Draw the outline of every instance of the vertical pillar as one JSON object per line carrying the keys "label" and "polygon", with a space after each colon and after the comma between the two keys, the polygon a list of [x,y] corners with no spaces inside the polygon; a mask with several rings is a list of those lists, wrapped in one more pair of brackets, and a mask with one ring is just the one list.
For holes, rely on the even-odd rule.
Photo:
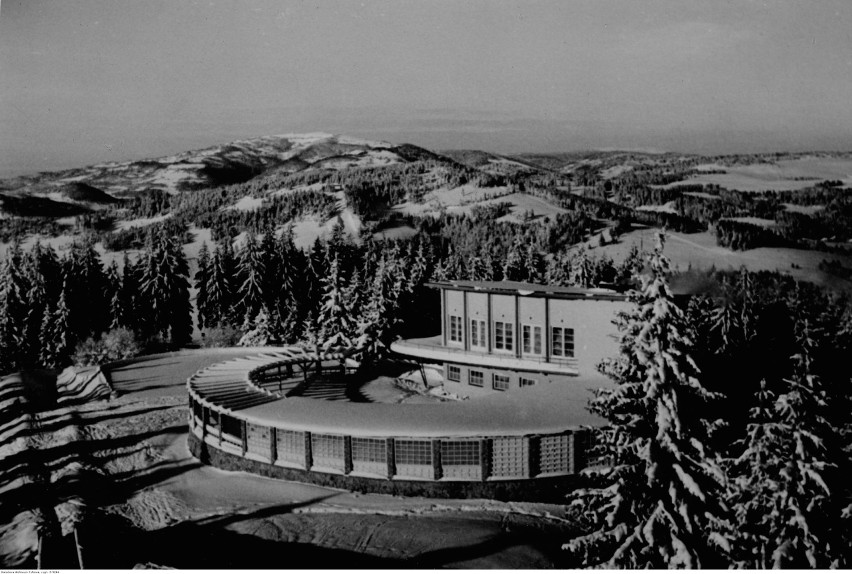
{"label": "vertical pillar", "polygon": [[441,453],[441,443],[440,439],[433,439],[431,442],[432,459],[433,473],[433,480],[440,480],[443,476],[442,472]]}
{"label": "vertical pillar", "polygon": [[575,474],[578,472],[577,465],[577,454],[576,450],[577,446],[576,441],[576,431],[569,432],[568,441],[568,462],[569,466],[568,470],[570,474]]}
{"label": "vertical pillar", "polygon": [[526,477],[531,478],[535,476],[539,473],[539,466],[537,462],[539,457],[540,447],[540,439],[535,435],[534,437],[524,437],[527,447],[528,456]]}
{"label": "vertical pillar", "polygon": [[470,330],[468,316],[468,292],[466,291],[462,291],[463,301],[463,314],[462,318],[463,324],[463,347],[466,351],[470,350],[469,332]]}
{"label": "vertical pillar", "polygon": [[446,302],[446,288],[441,287],[441,322],[442,342],[442,346],[447,346],[447,325]]}
{"label": "vertical pillar", "polygon": [[202,441],[205,440],[208,433],[209,413],[208,408],[204,406],[200,409],[202,410]]}
{"label": "vertical pillar", "polygon": [[349,435],[344,435],[344,474],[350,474],[353,469],[352,444],[352,437]]}
{"label": "vertical pillar", "polygon": [[519,358],[521,357],[521,337],[522,335],[520,331],[520,295],[516,294],[514,295],[515,307],[514,334],[513,341],[515,352],[515,356]]}
{"label": "vertical pillar", "polygon": [[306,431],[305,434],[305,445],[304,449],[305,459],[305,469],[310,470],[313,465],[312,446],[311,433]]}
{"label": "vertical pillar", "polygon": [[241,431],[242,437],[241,445],[242,455],[245,456],[247,452],[248,448],[248,425],[247,421],[243,420],[241,422]]}
{"label": "vertical pillar", "polygon": [[270,439],[269,449],[270,451],[270,463],[275,463],[277,459],[277,429],[274,427],[270,427],[269,431]]}
{"label": "vertical pillar", "polygon": [[486,481],[490,475],[490,457],[491,443],[490,439],[484,438],[479,438],[479,445],[480,465],[481,473],[481,480]]}
{"label": "vertical pillar", "polygon": [[547,297],[544,298],[545,310],[545,321],[542,342],[545,362],[550,362],[550,340],[551,336],[550,331],[550,299]]}
{"label": "vertical pillar", "polygon": [[217,412],[218,432],[218,444],[221,448],[223,436],[223,427],[222,414],[219,412]]}
{"label": "vertical pillar", "polygon": [[486,330],[487,352],[490,353],[492,352],[492,295],[489,291],[487,294],[487,313]]}
{"label": "vertical pillar", "polygon": [[390,481],[396,473],[395,458],[394,438],[386,438],[386,448],[387,470],[387,476]]}

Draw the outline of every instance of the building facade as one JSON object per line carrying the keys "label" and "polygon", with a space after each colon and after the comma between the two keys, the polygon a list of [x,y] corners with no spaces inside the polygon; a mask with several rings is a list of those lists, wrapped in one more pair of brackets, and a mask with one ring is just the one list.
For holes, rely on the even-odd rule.
{"label": "building facade", "polygon": [[390,346],[393,351],[425,363],[443,364],[445,389],[461,396],[475,396],[497,392],[517,392],[524,388],[542,384],[569,384],[576,376],[587,380],[601,377],[596,368],[602,359],[618,355],[617,331],[613,322],[618,312],[627,309],[626,295],[611,290],[548,286],[514,282],[451,281],[428,284],[440,291],[441,311],[441,334],[433,337],[397,341]]}

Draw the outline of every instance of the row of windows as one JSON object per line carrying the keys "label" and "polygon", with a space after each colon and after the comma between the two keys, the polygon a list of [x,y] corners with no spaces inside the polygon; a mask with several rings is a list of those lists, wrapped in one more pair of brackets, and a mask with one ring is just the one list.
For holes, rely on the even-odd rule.
{"label": "row of windows", "polygon": [[[551,327],[551,356],[570,358],[574,357],[574,332],[573,328]],[[533,355],[541,355],[543,347],[543,330],[541,326],[524,324],[522,328],[522,353]],[[514,351],[514,325],[508,322],[494,321],[494,349],[501,351]],[[471,319],[470,324],[470,347],[483,349],[487,348],[487,337],[485,320]],[[449,341],[457,343],[463,343],[463,331],[462,320],[461,316],[449,315]]]}
{"label": "row of windows", "polygon": [[[492,389],[503,391],[510,389],[510,377],[506,375],[494,373],[492,376]],[[484,372],[479,370],[471,369],[468,372],[468,384],[472,386],[484,387]],[[448,365],[446,373],[448,381],[461,382],[461,371],[460,367],[453,365]],[[531,378],[523,377],[519,377],[519,387],[532,386],[536,384],[536,380]]]}

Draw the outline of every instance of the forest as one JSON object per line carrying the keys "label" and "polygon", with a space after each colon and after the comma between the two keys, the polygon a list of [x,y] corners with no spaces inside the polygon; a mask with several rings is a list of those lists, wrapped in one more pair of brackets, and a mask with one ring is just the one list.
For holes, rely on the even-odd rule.
{"label": "forest", "polygon": [[150,230],[139,256],[104,267],[90,240],[77,243],[62,257],[40,243],[26,251],[15,245],[0,269],[0,371],[96,362],[181,346],[190,340],[195,315],[205,345],[301,344],[311,349],[350,348],[365,368],[382,358],[393,339],[438,329],[428,281],[451,279],[502,279],[562,285],[630,289],[634,310],[620,317],[622,355],[600,366],[616,383],[615,390],[601,391],[589,407],[611,422],[595,440],[599,459],[604,461],[589,488],[569,495],[583,506],[582,534],[564,546],[579,564],[637,567],[835,567],[848,565],[852,510],[849,480],[852,428],[847,360],[852,348],[852,305],[847,297],[776,273],[695,271],[703,288],[691,297],[673,296],[668,283],[677,280],[660,250],[644,254],[635,249],[621,264],[562,246],[559,225],[576,229],[590,222],[569,213],[560,223],[534,227],[452,216],[407,240],[353,243],[339,224],[327,240],[318,240],[308,252],[294,247],[292,232],[249,234],[238,249],[228,240],[203,247],[192,278],[180,242],[162,229]]}

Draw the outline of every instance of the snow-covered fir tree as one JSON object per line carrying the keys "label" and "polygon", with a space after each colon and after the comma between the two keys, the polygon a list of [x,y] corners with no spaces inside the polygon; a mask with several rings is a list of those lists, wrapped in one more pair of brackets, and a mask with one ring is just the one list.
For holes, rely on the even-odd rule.
{"label": "snow-covered fir tree", "polygon": [[812,337],[806,321],[797,326],[797,352],[794,358],[794,375],[776,385],[781,392],[776,395],[762,382],[757,405],[752,409],[744,449],[733,465],[729,498],[736,512],[738,528],[734,557],[737,565],[746,568],[828,568],[848,565],[840,533],[842,508],[833,497],[829,475],[834,470],[832,460],[839,460],[840,452],[832,452],[836,447],[829,419],[829,398],[819,377],[811,372]]}
{"label": "snow-covered fir tree", "polygon": [[635,308],[619,317],[621,357],[603,364],[602,369],[617,384],[614,389],[599,390],[590,409],[608,420],[609,426],[596,434],[600,454],[609,461],[598,473],[603,486],[580,491],[575,500],[594,524],[591,532],[567,542],[564,548],[583,560],[584,565],[635,568],[704,568],[721,566],[729,549],[730,528],[723,503],[724,473],[706,444],[708,422],[704,404],[713,397],[698,381],[698,371],[689,353],[691,345],[683,315],[666,283],[671,265],[662,252],[664,239],[660,234],[656,250],[649,258],[650,273],[642,278],[641,290],[630,295]]}
{"label": "snow-covered fir tree", "polygon": [[182,344],[189,340],[192,331],[191,316],[191,304],[189,297],[188,265],[179,241],[168,237],[164,232],[150,234],[148,245],[141,259],[141,271],[140,292],[146,306],[150,313],[151,334],[158,334],[165,340],[169,340],[175,344]]}
{"label": "snow-covered fir tree", "polygon": [[251,321],[247,321],[243,326],[243,334],[238,343],[238,345],[247,347],[268,345],[274,338],[273,319],[269,310],[264,305]]}
{"label": "snow-covered fir tree", "polygon": [[214,313],[210,308],[210,303],[209,298],[211,270],[212,265],[210,252],[206,242],[203,242],[197,258],[197,270],[194,276],[194,284],[197,291],[195,304],[199,329],[203,329],[209,326],[214,326],[207,321]]}
{"label": "snow-covered fir tree", "polygon": [[42,365],[51,368],[60,368],[66,365],[73,349],[69,321],[69,312],[66,301],[64,282],[55,309],[49,309],[45,314],[41,329],[41,336],[42,344],[39,357]]}
{"label": "snow-covered fir tree", "polygon": [[253,233],[248,233],[244,244],[239,252],[236,275],[239,286],[237,290],[239,297],[236,307],[236,311],[240,317],[254,317],[263,305],[266,298],[265,288],[266,262],[265,254]]}
{"label": "snow-covered fir tree", "polygon": [[347,290],[341,270],[339,260],[335,257],[330,262],[327,276],[322,280],[323,288],[322,300],[318,319],[319,335],[316,343],[323,350],[327,350],[333,347],[347,347],[352,345],[354,332],[354,320],[350,310],[350,302],[346,300]]}
{"label": "snow-covered fir tree", "polygon": [[199,323],[207,327],[228,324],[233,324],[235,314],[233,310],[234,295],[233,262],[233,256],[230,249],[230,245],[227,241],[223,244],[218,244],[211,259],[208,282],[197,285],[200,289],[205,286],[204,307],[199,309]]}

